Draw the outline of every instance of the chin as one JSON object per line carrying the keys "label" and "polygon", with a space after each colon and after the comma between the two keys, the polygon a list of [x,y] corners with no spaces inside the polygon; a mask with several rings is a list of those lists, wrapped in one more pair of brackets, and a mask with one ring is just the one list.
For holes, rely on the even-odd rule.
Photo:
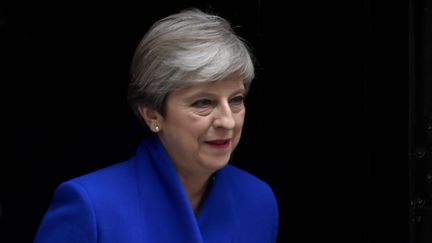
{"label": "chin", "polygon": [[214,159],[210,160],[206,162],[207,165],[211,170],[216,171],[223,168],[224,167],[229,163],[229,157],[225,158],[221,158],[216,160]]}

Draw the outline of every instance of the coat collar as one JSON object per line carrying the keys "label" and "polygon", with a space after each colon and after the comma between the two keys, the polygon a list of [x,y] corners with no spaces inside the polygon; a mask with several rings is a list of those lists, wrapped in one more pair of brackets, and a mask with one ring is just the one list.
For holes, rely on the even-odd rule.
{"label": "coat collar", "polygon": [[204,201],[198,218],[195,216],[179,177],[174,166],[165,149],[157,136],[154,135],[143,140],[133,160],[135,164],[137,177],[139,181],[139,185],[140,205],[142,205],[141,216],[145,225],[151,224],[150,227],[154,233],[166,232],[166,236],[161,236],[164,238],[171,236],[182,242],[195,243],[201,243],[210,239],[215,240],[215,238],[221,237],[221,231],[225,236],[229,235],[228,231],[233,231],[235,222],[235,211],[232,207],[235,203],[233,196],[227,189],[229,188],[228,182],[225,177],[224,169],[219,170],[215,175],[215,178]]}

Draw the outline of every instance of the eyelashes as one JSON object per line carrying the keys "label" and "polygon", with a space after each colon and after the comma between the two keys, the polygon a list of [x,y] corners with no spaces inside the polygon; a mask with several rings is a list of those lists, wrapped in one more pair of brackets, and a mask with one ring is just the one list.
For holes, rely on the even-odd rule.
{"label": "eyelashes", "polygon": [[245,97],[242,95],[237,96],[233,97],[230,101],[230,104],[235,105],[242,105],[244,102]]}
{"label": "eyelashes", "polygon": [[[209,108],[217,106],[217,101],[215,100],[210,99],[206,98],[201,98],[203,99],[199,99],[193,102],[191,106],[195,108],[202,109]],[[245,97],[243,96],[245,95],[239,95],[230,99],[229,102],[230,106],[238,106],[243,105]]]}
{"label": "eyelashes", "polygon": [[209,99],[200,99],[193,102],[191,106],[195,108],[206,108],[211,107],[213,102]]}

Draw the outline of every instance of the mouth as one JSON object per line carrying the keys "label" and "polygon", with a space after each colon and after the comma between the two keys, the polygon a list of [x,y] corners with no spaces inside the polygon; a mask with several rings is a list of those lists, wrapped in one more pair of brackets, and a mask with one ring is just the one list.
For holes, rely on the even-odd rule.
{"label": "mouth", "polygon": [[225,149],[229,147],[230,145],[230,139],[218,139],[216,140],[211,140],[204,142],[207,144],[211,146],[212,147],[220,149]]}

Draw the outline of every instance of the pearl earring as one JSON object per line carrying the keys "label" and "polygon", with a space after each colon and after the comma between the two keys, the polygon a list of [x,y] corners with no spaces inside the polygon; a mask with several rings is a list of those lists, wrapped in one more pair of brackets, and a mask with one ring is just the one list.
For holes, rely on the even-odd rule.
{"label": "pearl earring", "polygon": [[154,129],[154,132],[158,133],[160,130],[159,126],[157,124]]}

